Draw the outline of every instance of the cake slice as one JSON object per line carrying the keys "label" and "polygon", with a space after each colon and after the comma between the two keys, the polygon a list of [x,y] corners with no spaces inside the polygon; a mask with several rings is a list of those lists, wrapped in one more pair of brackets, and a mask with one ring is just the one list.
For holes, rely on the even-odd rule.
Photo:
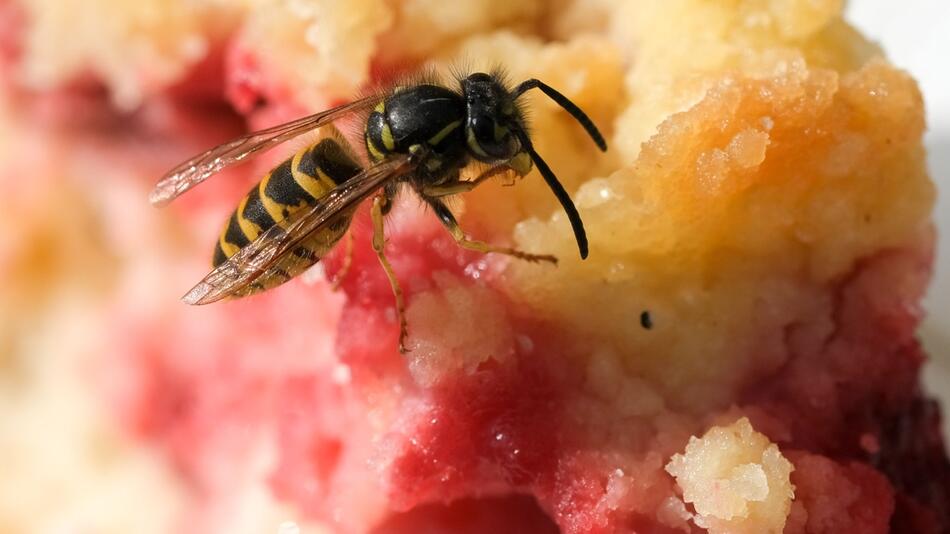
{"label": "cake slice", "polygon": [[[933,187],[923,160],[923,99],[914,81],[841,19],[839,1],[723,2],[477,1],[462,5],[425,1],[182,3],[150,0],[114,10],[107,28],[96,17],[63,17],[88,9],[72,3],[32,2],[3,7],[29,23],[3,40],[9,70],[0,133],[44,116],[58,120],[31,129],[33,145],[56,147],[57,165],[34,175],[44,194],[66,186],[100,223],[92,230],[114,274],[83,301],[97,349],[90,365],[94,397],[124,435],[123,451],[155,450],[181,496],[176,532],[471,532],[814,533],[947,532],[950,468],[940,433],[940,411],[919,384],[924,354],[915,336],[933,261]],[[347,101],[360,91],[430,65],[443,68],[464,63],[476,70],[502,63],[514,79],[539,78],[561,90],[605,130],[611,150],[601,155],[557,105],[529,96],[534,140],[574,198],[587,227],[591,257],[580,261],[569,225],[538,175],[486,184],[452,204],[466,231],[478,238],[560,258],[556,268],[461,250],[433,216],[405,197],[390,217],[387,252],[406,293],[410,353],[401,355],[390,287],[369,244],[371,230],[365,206],[354,218],[354,257],[338,293],[329,288],[345,261],[339,249],[298,280],[247,299],[191,309],[176,299],[207,271],[218,230],[248,185],[296,147],[290,145],[213,179],[164,213],[146,207],[147,190],[173,164],[243,131],[267,127]],[[83,270],[37,271],[38,284],[58,296],[87,282]],[[35,228],[56,214],[40,211],[10,220],[8,227]],[[85,123],[70,120],[78,97],[88,104]],[[0,256],[33,262],[25,245]],[[53,307],[36,306],[37,317],[52,317]]]}

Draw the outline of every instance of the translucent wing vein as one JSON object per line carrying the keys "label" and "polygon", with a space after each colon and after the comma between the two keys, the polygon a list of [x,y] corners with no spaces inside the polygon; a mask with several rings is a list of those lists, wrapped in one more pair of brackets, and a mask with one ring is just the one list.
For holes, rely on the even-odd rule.
{"label": "translucent wing vein", "polygon": [[380,98],[372,96],[319,113],[267,129],[251,133],[211,149],[179,165],[167,173],[159,182],[150,194],[149,199],[154,206],[165,206],[179,196],[225,168],[240,162],[259,151],[267,149],[336,120],[348,114],[372,107]]}

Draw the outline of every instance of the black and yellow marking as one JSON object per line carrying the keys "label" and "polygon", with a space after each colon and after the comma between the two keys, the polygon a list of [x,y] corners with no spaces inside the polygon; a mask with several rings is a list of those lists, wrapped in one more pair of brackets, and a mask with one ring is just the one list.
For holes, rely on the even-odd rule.
{"label": "black and yellow marking", "polygon": [[[333,139],[325,139],[298,152],[275,167],[244,197],[238,207],[232,214],[220,235],[214,251],[213,263],[216,268],[274,225],[282,223],[296,211],[315,205],[336,187],[362,170],[339,142]],[[318,261],[345,234],[348,224],[330,224],[313,235],[250,286],[243,294],[251,294],[279,285],[304,271]],[[342,214],[337,218],[348,223],[350,214]]]}
{"label": "black and yellow marking", "polygon": [[292,159],[287,159],[270,172],[261,182],[259,186],[261,200],[268,214],[276,221],[282,221],[298,210],[310,204],[314,199],[296,180],[292,168]]}
{"label": "black and yellow marking", "polygon": [[490,156],[481,146],[476,137],[473,129],[469,128],[466,131],[466,141],[469,149],[473,152],[479,156],[483,158],[490,158]]}
{"label": "black and yellow marking", "polygon": [[450,123],[432,137],[427,140],[427,144],[433,147],[439,146],[441,142],[453,132],[462,125],[462,120],[457,120]]}
{"label": "black and yellow marking", "polygon": [[[245,225],[252,225],[259,231],[269,228],[275,224],[275,220],[270,215],[265,208],[260,196],[260,188],[258,183],[242,201],[243,207],[239,206],[239,211],[241,214],[242,229]],[[257,236],[246,232],[249,238],[254,238]]]}
{"label": "black and yellow marking", "polygon": [[395,148],[395,140],[391,128],[388,123],[384,122],[381,129],[380,136],[384,148],[389,152],[393,151]]}
{"label": "black and yellow marking", "polygon": [[236,212],[234,212],[229,219],[227,224],[221,237],[221,240],[224,245],[231,245],[237,248],[242,248],[251,242],[251,239],[245,234],[238,221],[240,215]]}
{"label": "black and yellow marking", "polygon": [[388,133],[388,138],[394,147],[394,140],[391,129],[386,120],[385,102],[381,102],[373,111],[367,119],[367,127],[365,131],[365,142],[368,154],[375,163],[381,161],[389,154],[392,149],[387,149],[384,137],[384,131]]}
{"label": "black and yellow marking", "polygon": [[[368,115],[364,137],[366,149],[371,161],[378,162],[395,153],[412,153],[413,147],[422,146],[429,148],[435,156],[448,155],[458,159],[465,147],[461,144],[465,113],[464,103],[458,94],[444,87],[422,84],[395,90]],[[434,172],[444,166],[439,165],[429,166],[429,171]]]}

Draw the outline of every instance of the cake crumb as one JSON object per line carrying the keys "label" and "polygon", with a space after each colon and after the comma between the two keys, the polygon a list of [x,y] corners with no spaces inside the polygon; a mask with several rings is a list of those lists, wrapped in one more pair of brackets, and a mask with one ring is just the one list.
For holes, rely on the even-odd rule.
{"label": "cake crumb", "polygon": [[487,287],[464,285],[460,279],[446,272],[440,272],[433,275],[437,288],[415,295],[407,311],[407,320],[412,326],[409,333],[409,370],[416,382],[423,386],[430,386],[439,382],[442,377],[459,371],[472,372],[482,363],[490,359],[502,361],[514,353],[515,339],[503,305]]}
{"label": "cake crumb", "polygon": [[792,503],[794,488],[790,481],[792,465],[766,436],[755,431],[747,418],[743,417],[728,427],[714,426],[701,438],[691,437],[684,454],[675,454],[665,468],[674,477],[683,492],[683,499],[696,510],[695,523],[711,533],[782,533]]}

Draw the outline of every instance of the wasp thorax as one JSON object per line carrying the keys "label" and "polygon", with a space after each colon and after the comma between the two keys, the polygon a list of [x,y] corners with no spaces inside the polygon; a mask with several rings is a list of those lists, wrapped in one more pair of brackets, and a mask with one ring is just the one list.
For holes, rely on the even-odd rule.
{"label": "wasp thorax", "polygon": [[475,73],[461,81],[466,105],[466,118],[465,133],[468,147],[474,156],[483,161],[506,161],[515,156],[521,146],[509,127],[516,123],[515,110],[512,95],[495,79],[486,73]]}

